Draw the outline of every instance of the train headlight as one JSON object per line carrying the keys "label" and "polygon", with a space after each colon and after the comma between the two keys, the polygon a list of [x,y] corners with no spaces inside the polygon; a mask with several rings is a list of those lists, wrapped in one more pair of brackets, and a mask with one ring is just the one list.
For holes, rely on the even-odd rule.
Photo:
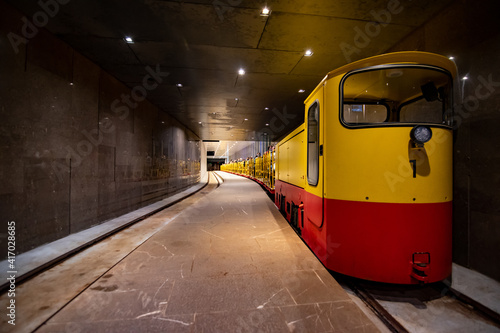
{"label": "train headlight", "polygon": [[432,136],[432,132],[430,128],[426,126],[424,126],[418,125],[413,128],[410,133],[411,140],[417,145],[422,145],[430,140]]}

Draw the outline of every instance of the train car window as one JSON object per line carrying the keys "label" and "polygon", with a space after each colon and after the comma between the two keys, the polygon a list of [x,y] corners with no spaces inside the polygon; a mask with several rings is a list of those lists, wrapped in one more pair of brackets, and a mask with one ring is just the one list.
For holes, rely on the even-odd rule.
{"label": "train car window", "polygon": [[315,186],[318,184],[319,174],[319,104],[317,101],[308,108],[307,126],[307,178],[309,185]]}
{"label": "train car window", "polygon": [[356,127],[365,126],[400,125],[422,123],[444,126],[451,126],[453,113],[452,106],[452,82],[451,75],[443,69],[435,67],[422,65],[388,65],[384,66],[377,66],[348,73],[342,80],[341,84],[342,94],[342,105],[341,120],[344,125]]}

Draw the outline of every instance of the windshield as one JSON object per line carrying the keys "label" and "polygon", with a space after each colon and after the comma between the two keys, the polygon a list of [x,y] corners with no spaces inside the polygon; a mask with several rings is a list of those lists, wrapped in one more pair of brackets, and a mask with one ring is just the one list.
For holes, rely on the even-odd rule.
{"label": "windshield", "polygon": [[342,109],[341,116],[342,122],[348,126],[371,126],[424,123],[445,126],[452,126],[452,80],[450,75],[443,70],[434,67],[413,65],[415,66],[380,66],[350,73],[343,79],[342,90]]}

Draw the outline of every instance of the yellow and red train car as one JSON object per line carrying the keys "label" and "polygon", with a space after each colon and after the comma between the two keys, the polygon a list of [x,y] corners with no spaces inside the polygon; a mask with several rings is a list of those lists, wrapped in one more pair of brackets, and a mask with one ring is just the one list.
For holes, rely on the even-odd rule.
{"label": "yellow and red train car", "polygon": [[258,156],[254,158],[248,158],[247,160],[235,161],[223,164],[219,170],[240,175],[254,180],[264,187],[270,194],[274,194],[275,174],[275,159],[274,148],[271,147],[269,151],[265,152],[262,156]]}
{"label": "yellow and red train car", "polygon": [[452,261],[451,242],[452,210],[453,82],[457,72],[455,64],[446,57],[424,52],[399,52],[372,57],[349,64],[328,73],[305,101],[305,122],[276,145],[275,203],[326,267],[340,273],[364,279],[383,282],[406,284],[434,282],[442,280],[451,274]]}

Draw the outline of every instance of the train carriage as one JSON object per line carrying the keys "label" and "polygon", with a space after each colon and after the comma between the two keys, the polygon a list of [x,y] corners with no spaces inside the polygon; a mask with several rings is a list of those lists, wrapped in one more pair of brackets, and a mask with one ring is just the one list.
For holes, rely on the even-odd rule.
{"label": "train carriage", "polygon": [[[275,193],[275,204],[327,268],[343,274],[373,281],[402,284],[429,283],[443,280],[451,274],[452,260],[451,244],[452,208],[453,82],[457,74],[456,65],[446,57],[424,52],[399,52],[377,56],[354,62],[328,73],[305,101],[305,122],[280,141],[271,152],[264,154],[271,162],[259,157],[254,160],[256,180],[264,184],[269,181]],[[240,173],[237,162],[223,167],[226,171]],[[269,174],[262,170],[271,166]]]}
{"label": "train carriage", "polygon": [[355,62],[330,72],[305,101],[305,122],[277,145],[277,157],[275,195],[276,204],[327,268],[340,273],[369,280],[406,284],[441,281],[451,274],[452,176],[452,135],[453,98],[452,85],[456,72],[455,64],[443,56],[422,52],[401,52],[378,56]]}

